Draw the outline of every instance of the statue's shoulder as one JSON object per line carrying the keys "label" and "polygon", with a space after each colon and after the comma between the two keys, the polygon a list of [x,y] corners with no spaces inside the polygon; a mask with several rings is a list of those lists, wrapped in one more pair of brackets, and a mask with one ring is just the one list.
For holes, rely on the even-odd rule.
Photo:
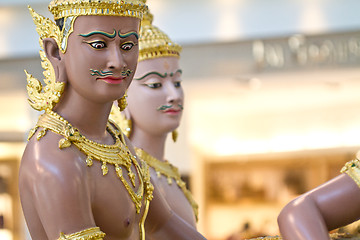
{"label": "statue's shoulder", "polygon": [[27,177],[30,175],[29,181],[35,181],[37,182],[45,178],[52,178],[54,179],[59,178],[62,180],[66,180],[67,176],[74,175],[80,176],[86,174],[86,166],[83,154],[74,146],[61,149],[59,146],[60,141],[64,138],[61,135],[48,131],[39,140],[36,135],[41,133],[41,127],[36,132],[33,137],[29,139],[22,158],[20,168],[20,177]]}
{"label": "statue's shoulder", "polygon": [[[20,167],[19,178],[19,190],[21,197],[25,216],[29,219],[33,219],[33,216],[37,216],[43,228],[50,232],[49,236],[53,239],[58,238],[62,229],[70,229],[69,232],[73,232],[86,226],[95,226],[91,208],[91,185],[88,180],[88,169],[85,162],[84,156],[75,146],[59,149],[59,142],[63,137],[51,131],[47,131],[47,133],[38,140],[36,135],[30,139],[24,152]],[[37,132],[41,131],[40,127]]]}

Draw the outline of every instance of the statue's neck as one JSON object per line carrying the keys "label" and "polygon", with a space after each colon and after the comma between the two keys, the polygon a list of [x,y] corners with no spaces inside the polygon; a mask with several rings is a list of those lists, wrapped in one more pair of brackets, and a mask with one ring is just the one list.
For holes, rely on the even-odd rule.
{"label": "statue's neck", "polygon": [[165,146],[165,145],[167,134],[155,135],[150,134],[139,130],[137,132],[134,128],[134,130],[131,136],[131,141],[134,146],[142,149],[152,156],[162,161],[164,160]]}
{"label": "statue's neck", "polygon": [[107,135],[106,128],[112,104],[113,103],[100,104],[84,100],[84,99],[71,100],[66,98],[62,98],[60,102],[55,106],[54,111],[56,112],[65,119],[73,126],[77,128],[81,133],[90,138],[94,139],[101,139]]}

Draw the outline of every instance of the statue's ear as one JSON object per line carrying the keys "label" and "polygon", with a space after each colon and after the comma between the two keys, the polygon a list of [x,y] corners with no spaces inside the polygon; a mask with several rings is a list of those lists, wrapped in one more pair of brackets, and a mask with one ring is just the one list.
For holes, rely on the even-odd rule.
{"label": "statue's ear", "polygon": [[51,63],[54,69],[56,78],[56,81],[62,82],[66,82],[66,72],[64,62],[61,56],[60,50],[57,43],[56,43],[55,39],[51,38],[46,38],[44,39],[43,40],[43,45],[44,51],[47,57]]}

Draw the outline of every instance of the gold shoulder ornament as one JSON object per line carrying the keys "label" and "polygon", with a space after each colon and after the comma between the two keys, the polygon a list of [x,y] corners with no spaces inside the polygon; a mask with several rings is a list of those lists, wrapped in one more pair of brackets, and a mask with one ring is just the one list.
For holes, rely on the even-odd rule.
{"label": "gold shoulder ornament", "polygon": [[196,218],[197,221],[198,219],[198,205],[193,198],[191,193],[187,188],[185,183],[181,178],[181,176],[177,168],[167,161],[161,161],[147,153],[147,152],[139,148],[135,147],[136,155],[147,163],[150,167],[154,168],[159,178],[162,175],[166,177],[167,179],[168,184],[171,185],[174,181],[183,192],[193,209],[194,214]]}

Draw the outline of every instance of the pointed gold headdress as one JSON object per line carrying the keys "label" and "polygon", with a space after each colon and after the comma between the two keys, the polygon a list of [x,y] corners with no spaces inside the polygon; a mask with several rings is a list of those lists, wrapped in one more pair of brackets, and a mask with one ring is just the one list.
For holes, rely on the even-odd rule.
{"label": "pointed gold headdress", "polygon": [[64,53],[66,52],[68,37],[73,30],[73,24],[78,16],[92,15],[105,16],[121,16],[132,17],[142,19],[143,12],[147,10],[146,0],[53,0],[49,5],[49,10],[54,16],[54,20],[62,20],[63,26],[59,28],[53,21],[38,14],[29,6],[29,9],[36,27],[39,37],[41,64],[44,69],[43,73],[45,77],[44,81],[45,87],[43,88],[42,84],[39,80],[35,78],[25,70],[27,77],[27,89],[29,97],[28,101],[33,108],[39,111],[44,110],[51,110],[59,100],[64,88],[64,83],[56,82],[54,71],[50,62],[44,53],[43,42],[44,38],[53,38],[58,45],[60,50]]}
{"label": "pointed gold headdress", "polygon": [[160,57],[164,57],[169,56],[179,57],[182,47],[176,43],[171,40],[166,34],[157,27],[152,24],[153,20],[153,15],[147,10],[144,15],[140,31],[139,46],[139,61]]}

